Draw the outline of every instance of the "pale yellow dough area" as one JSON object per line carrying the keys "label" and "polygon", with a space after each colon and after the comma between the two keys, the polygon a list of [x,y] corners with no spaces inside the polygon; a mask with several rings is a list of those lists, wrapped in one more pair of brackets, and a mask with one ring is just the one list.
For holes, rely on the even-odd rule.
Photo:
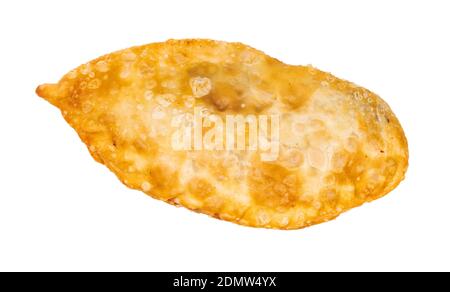
{"label": "pale yellow dough area", "polygon": [[[83,65],[65,75],[57,84],[45,84],[37,87],[37,94],[59,108],[67,122],[75,129],[95,159],[109,168],[128,187],[142,191],[155,198],[221,219],[248,226],[281,229],[298,229],[333,219],[345,211],[381,197],[393,190],[403,180],[408,164],[408,148],[406,138],[399,122],[387,104],[375,93],[312,67],[287,65],[257,50],[243,44],[208,40],[170,40],[166,42],[134,47],[106,55]],[[278,115],[280,119],[279,155],[275,161],[263,161],[258,150],[196,150],[182,151],[173,149],[170,138],[175,130],[171,123],[172,116],[192,112],[194,107],[200,107],[205,114],[226,115]]]}

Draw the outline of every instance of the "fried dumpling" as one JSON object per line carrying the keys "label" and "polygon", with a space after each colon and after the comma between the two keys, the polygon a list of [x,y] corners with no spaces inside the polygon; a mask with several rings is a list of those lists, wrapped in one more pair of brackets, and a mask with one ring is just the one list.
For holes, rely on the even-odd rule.
{"label": "fried dumpling", "polygon": [[104,164],[128,187],[140,190],[155,198],[221,219],[248,226],[284,229],[297,229],[330,220],[347,210],[386,195],[396,187],[404,177],[408,163],[408,146],[403,130],[387,104],[372,92],[309,66],[294,66],[285,64],[243,44],[206,40],[170,40],[166,42],[134,47],[106,55],[83,65],[65,75],[57,84],[45,84],[37,87],[37,94],[59,108],[67,122],[75,129],[95,159]]}

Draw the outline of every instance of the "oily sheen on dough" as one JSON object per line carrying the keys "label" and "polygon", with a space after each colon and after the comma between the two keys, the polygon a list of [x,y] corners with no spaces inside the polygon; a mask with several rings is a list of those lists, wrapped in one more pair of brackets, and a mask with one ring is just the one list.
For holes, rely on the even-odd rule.
{"label": "oily sheen on dough", "polygon": [[[385,102],[372,92],[309,66],[294,66],[285,64],[261,52],[243,44],[208,40],[170,40],[166,42],[134,47],[106,55],[83,65],[65,75],[57,84],[45,84],[37,87],[37,94],[59,108],[67,122],[75,129],[95,159],[109,168],[128,187],[142,191],[155,198],[221,219],[248,226],[283,229],[298,229],[333,219],[344,211],[381,197],[393,190],[403,180],[408,164],[408,146],[404,133],[397,119]],[[200,108],[205,116],[213,114],[224,118],[228,115],[277,115],[280,119],[279,152],[274,161],[264,161],[259,150],[176,150],[171,145],[172,134],[177,130],[171,125],[173,116],[192,112],[194,108]]]}

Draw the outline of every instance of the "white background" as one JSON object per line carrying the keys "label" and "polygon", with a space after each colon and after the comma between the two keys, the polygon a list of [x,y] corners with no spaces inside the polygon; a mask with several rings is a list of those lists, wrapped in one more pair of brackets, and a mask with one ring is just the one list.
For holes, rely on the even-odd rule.
{"label": "white background", "polygon": [[[42,1],[0,1],[0,158],[0,270],[79,271],[389,271],[411,271],[450,270],[450,171],[449,167],[450,83],[449,7],[448,1],[202,1]],[[348,212],[334,221],[303,230],[281,231],[248,228],[217,220],[166,204],[126,188],[103,166],[95,162],[75,133],[65,122],[57,109],[35,95],[34,90],[40,83],[55,82],[67,71],[100,55],[131,46],[165,40],[169,38],[209,38],[228,41],[241,41],[289,64],[310,64],[375,91],[389,103],[402,123],[410,144],[410,167],[405,181],[387,197]]]}

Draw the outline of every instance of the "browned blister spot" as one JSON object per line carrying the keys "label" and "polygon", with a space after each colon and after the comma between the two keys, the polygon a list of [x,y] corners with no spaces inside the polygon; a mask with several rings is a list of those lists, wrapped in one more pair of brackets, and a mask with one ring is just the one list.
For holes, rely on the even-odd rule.
{"label": "browned blister spot", "polygon": [[215,192],[215,187],[209,183],[206,179],[200,178],[193,178],[188,184],[188,189],[191,195],[203,200],[204,199],[211,197]]}
{"label": "browned blister spot", "polygon": [[247,181],[251,197],[256,205],[276,209],[288,209],[296,206],[299,201],[299,197],[301,193],[301,182],[297,172],[291,171],[277,164],[262,162],[256,162],[253,166]]}
{"label": "browned blister spot", "polygon": [[305,72],[305,68],[300,66],[282,66],[282,70],[274,72],[275,84],[277,90],[282,102],[288,106],[293,110],[296,110],[307,104],[310,98],[315,91],[318,87],[319,83],[310,78]]}
{"label": "browned blister spot", "polygon": [[208,96],[208,101],[219,111],[223,111],[228,110],[233,111],[237,111],[241,109],[241,105],[243,102],[243,91],[237,88],[226,82],[217,81],[219,82],[215,82],[211,92]]}
{"label": "browned blister spot", "polygon": [[148,169],[148,174],[149,180],[154,187],[153,192],[156,195],[162,198],[167,199],[175,196],[179,194],[179,181],[178,177],[179,175],[178,171],[174,169],[161,164],[157,164],[152,166]]}

